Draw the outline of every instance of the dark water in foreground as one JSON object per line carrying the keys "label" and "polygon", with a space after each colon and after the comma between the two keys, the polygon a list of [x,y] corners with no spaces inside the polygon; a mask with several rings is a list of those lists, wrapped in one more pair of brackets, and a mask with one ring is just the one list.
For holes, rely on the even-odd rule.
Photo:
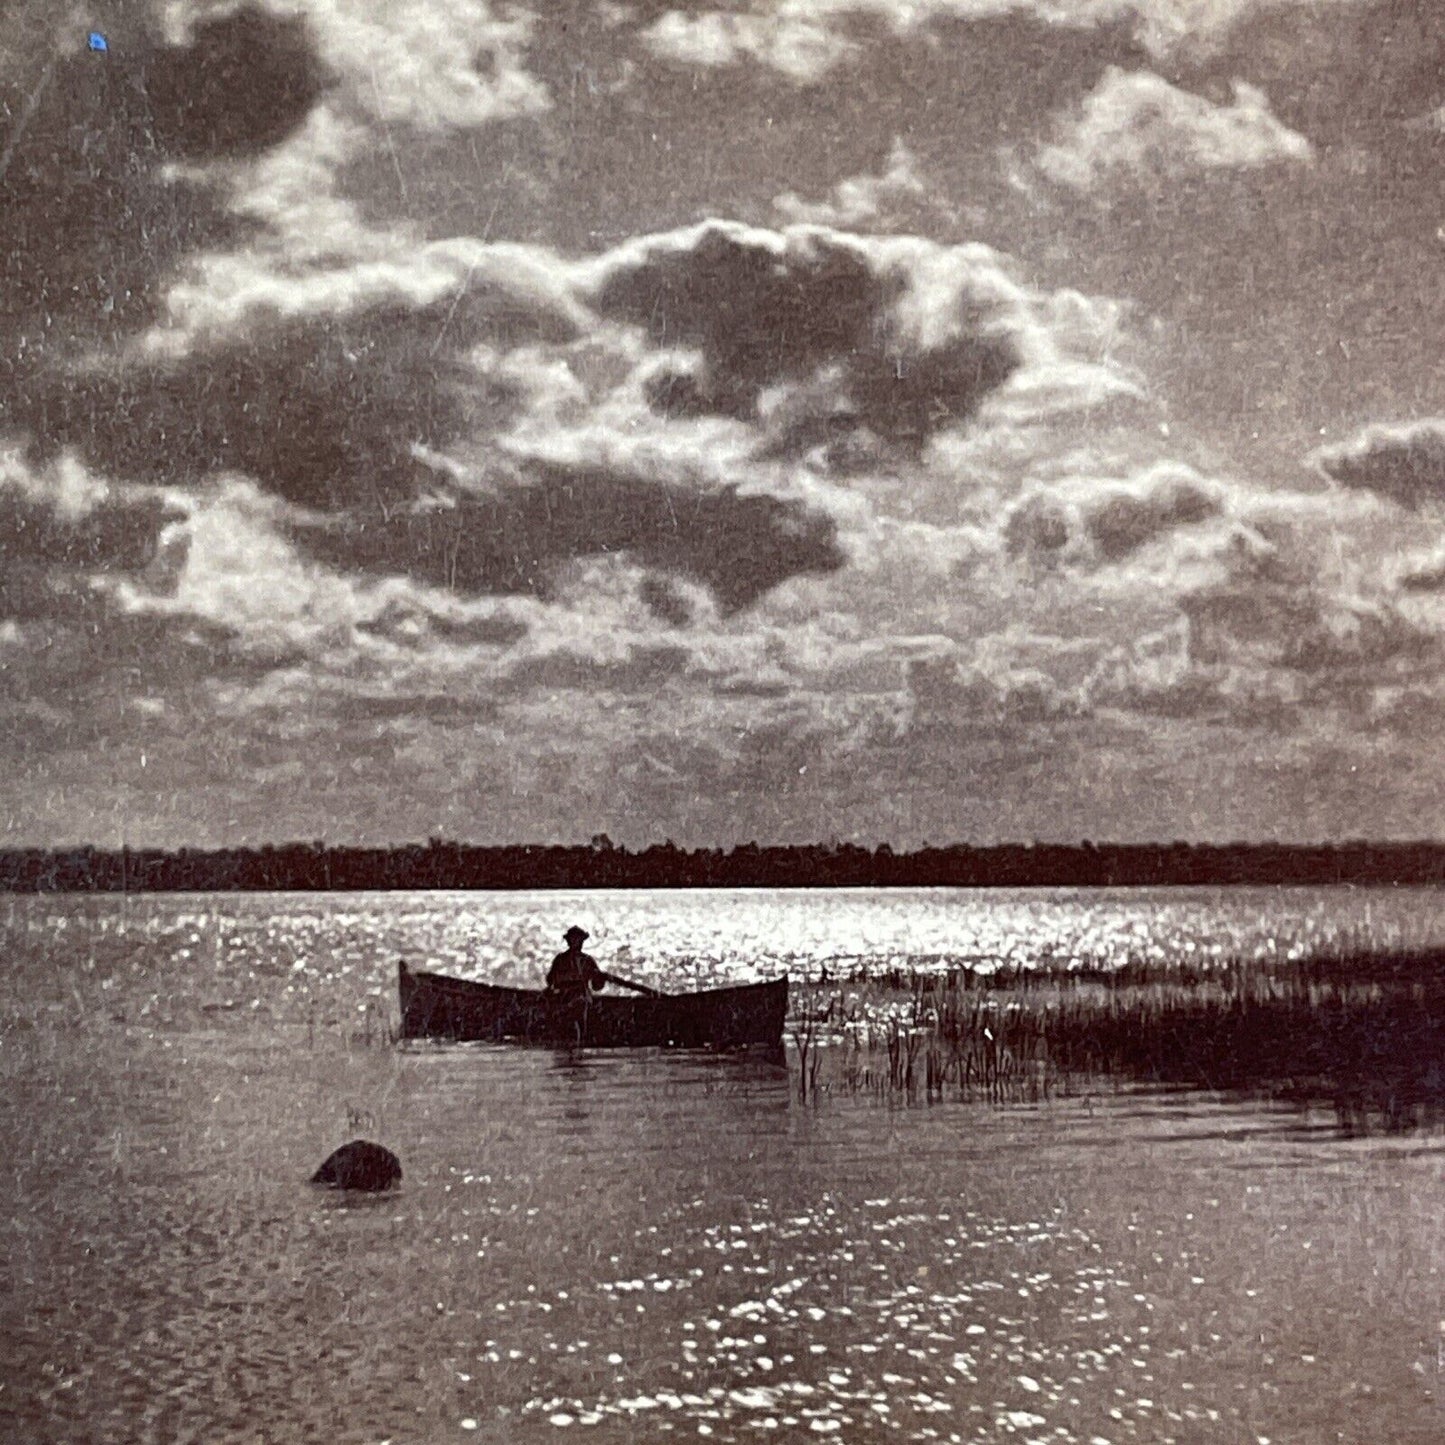
{"label": "dark water in foreground", "polygon": [[[0,1192],[10,1229],[0,1307],[0,1439],[31,1441],[529,1441],[551,1437],[1015,1441],[1436,1442],[1445,1437],[1444,1142],[1437,1135],[1347,1140],[1324,1117],[1227,1104],[1206,1097],[1114,1094],[1011,1111],[959,1104],[890,1109],[859,1098],[800,1105],[787,1073],[751,1061],[481,1048],[393,1048],[381,1042],[397,950],[440,959],[471,927],[529,944],[584,901],[415,895],[400,898],[13,900],[2,905],[8,968],[0,976]],[[1166,946],[1179,917],[1212,918],[1224,935],[1270,934],[1267,902],[1128,896],[1091,918],[1092,936]],[[878,949],[1002,927],[991,900],[932,894],[843,900],[852,927],[871,916]],[[353,1203],[301,1183],[330,1148],[361,1134],[399,1151],[407,1176],[399,1193]],[[726,967],[740,916],[773,917],[772,940],[798,940],[837,895],[724,904],[712,955],[638,958],[659,979]],[[995,905],[1045,939],[1081,935],[1075,902],[1014,896]],[[1437,895],[1371,902],[1371,926],[1422,937],[1440,926]],[[633,895],[628,910],[652,908],[658,937],[697,937],[705,900]],[[1347,898],[1288,912],[1352,928]]]}

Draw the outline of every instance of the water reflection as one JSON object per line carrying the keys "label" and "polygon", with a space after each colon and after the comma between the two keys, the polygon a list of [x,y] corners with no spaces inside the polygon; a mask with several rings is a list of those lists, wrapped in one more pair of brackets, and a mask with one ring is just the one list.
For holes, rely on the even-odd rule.
{"label": "water reflection", "polygon": [[[1443,1154],[1398,1138],[1342,1138],[1328,1108],[1298,1114],[1198,1093],[1121,1089],[1003,1109],[955,1099],[902,1109],[841,1093],[803,1104],[787,1071],[759,1059],[431,1045],[391,1048],[367,1022],[400,952],[434,938],[459,955],[494,905],[486,899],[143,900],[124,921],[84,903],[60,931],[20,921],[0,981],[0,1202],[9,1226],[7,1291],[0,1292],[0,1398],[11,1437],[28,1441],[115,1440],[541,1441],[575,1428],[592,1440],[687,1438],[1057,1442],[1436,1441]],[[360,1121],[403,1159],[402,1189],[353,1201],[308,1188],[304,1178]],[[890,901],[869,923],[870,947],[947,932],[948,902]],[[1061,924],[1035,901],[1037,936],[1067,938],[1084,905]],[[1105,946],[1126,906],[1117,900],[1091,914]],[[828,900],[811,900],[815,918],[816,936],[837,935]],[[764,927],[762,904],[738,905],[733,920]],[[209,944],[214,907],[227,909],[222,944]],[[550,901],[496,904],[544,915]],[[667,898],[630,903],[663,915]]]}
{"label": "water reflection", "polygon": [[593,1058],[586,1049],[573,1047],[549,1049],[553,1069],[560,1073],[579,1078],[584,1077]]}
{"label": "water reflection", "polygon": [[349,1190],[334,1190],[318,1188],[318,1192],[325,1195],[317,1203],[317,1209],[342,1213],[384,1212],[395,1209],[397,1197],[406,1186],[402,1185],[386,1195]]}
{"label": "water reflection", "polygon": [[438,1047],[532,1049],[550,1056],[555,1071],[580,1077],[595,1076],[618,1066],[629,1067],[663,1061],[670,1077],[682,1077],[694,1069],[700,1077],[736,1081],[752,1080],[776,1082],[788,1072],[788,1054],[785,1045],[759,1046],[729,1051],[632,1049],[628,1050],[608,1050],[570,1046],[515,1044],[442,1045]]}
{"label": "water reflection", "polygon": [[859,972],[840,984],[799,990],[792,1025],[800,1097],[859,1094],[902,1105],[956,1099],[1037,1103],[1095,1088],[1141,1084],[1333,1111],[1340,1133],[1399,1134],[1445,1124],[1445,950],[1380,956],[1366,952],[1256,965],[1237,962],[1211,970],[1187,961],[1113,971],[1095,968],[984,974],[971,970]]}

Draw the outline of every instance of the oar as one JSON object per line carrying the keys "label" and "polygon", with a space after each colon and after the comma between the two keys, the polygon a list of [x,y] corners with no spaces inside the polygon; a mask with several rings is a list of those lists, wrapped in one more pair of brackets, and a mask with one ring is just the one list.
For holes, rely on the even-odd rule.
{"label": "oar", "polygon": [[649,986],[630,981],[610,973],[602,972],[601,977],[606,982],[624,988],[632,990],[649,997],[664,997],[660,991]]}

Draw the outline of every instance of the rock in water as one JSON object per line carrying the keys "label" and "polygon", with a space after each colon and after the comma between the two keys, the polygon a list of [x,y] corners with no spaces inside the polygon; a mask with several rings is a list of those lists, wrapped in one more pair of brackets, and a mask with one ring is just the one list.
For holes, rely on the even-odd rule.
{"label": "rock in water", "polygon": [[337,1149],[322,1164],[312,1177],[311,1182],[335,1188],[379,1192],[395,1187],[402,1178],[402,1169],[398,1157],[378,1144],[363,1140],[355,1140]]}

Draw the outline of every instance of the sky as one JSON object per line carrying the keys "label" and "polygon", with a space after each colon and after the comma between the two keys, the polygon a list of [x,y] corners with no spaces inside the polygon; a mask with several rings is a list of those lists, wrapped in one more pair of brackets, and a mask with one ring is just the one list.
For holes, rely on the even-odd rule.
{"label": "sky", "polygon": [[4,0],[0,79],[0,843],[203,846],[288,840],[677,843],[1324,839],[1445,837],[1445,9],[1410,0],[553,0],[532,7],[479,0]]}

